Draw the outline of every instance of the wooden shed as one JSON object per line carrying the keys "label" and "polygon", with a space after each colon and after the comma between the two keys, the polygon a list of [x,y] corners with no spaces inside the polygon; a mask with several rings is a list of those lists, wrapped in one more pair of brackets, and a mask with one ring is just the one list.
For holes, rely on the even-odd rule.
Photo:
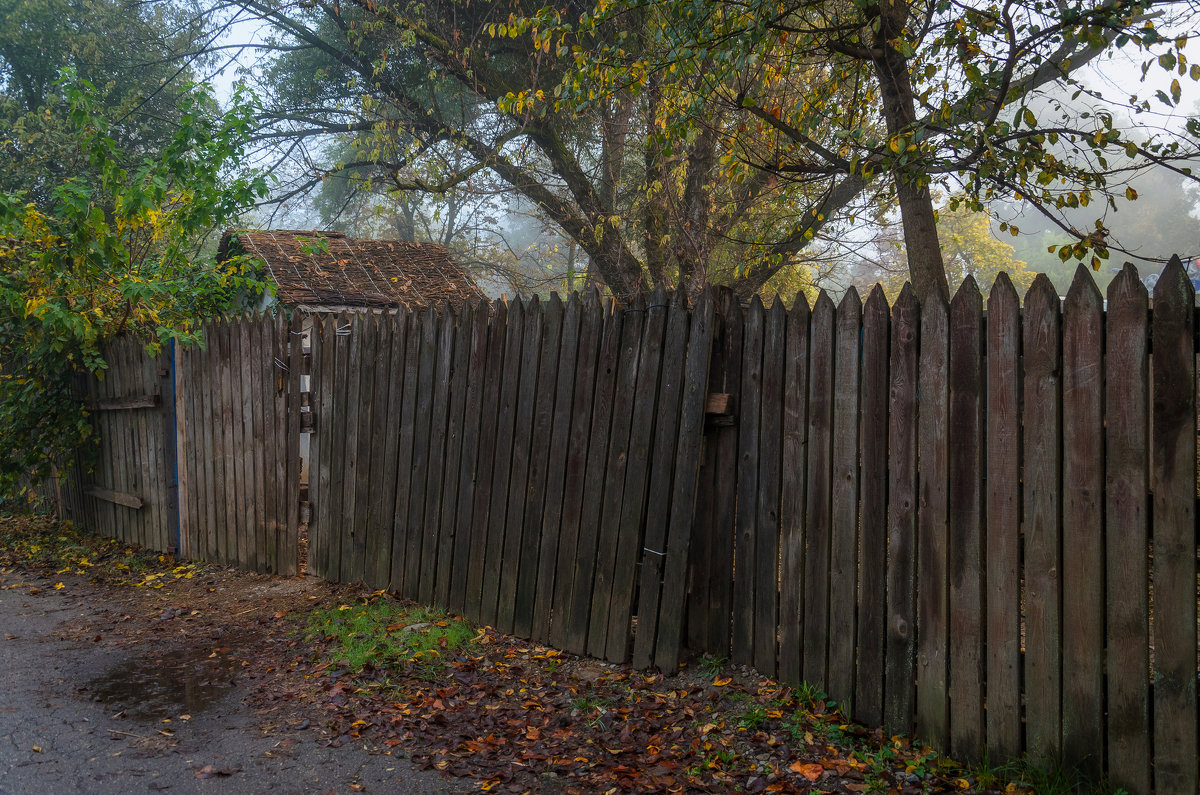
{"label": "wooden shed", "polygon": [[275,284],[274,302],[305,311],[320,312],[422,307],[447,302],[455,307],[487,299],[462,268],[451,257],[448,249],[438,244],[351,238],[337,232],[286,230],[264,231],[228,230],[221,239],[218,258],[222,260],[238,254],[251,254],[264,264],[263,276]]}

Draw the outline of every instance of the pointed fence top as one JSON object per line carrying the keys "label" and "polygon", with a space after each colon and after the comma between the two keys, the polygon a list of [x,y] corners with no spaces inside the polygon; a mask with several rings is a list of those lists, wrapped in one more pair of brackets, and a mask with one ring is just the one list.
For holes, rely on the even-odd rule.
{"label": "pointed fence top", "polygon": [[888,309],[888,304],[886,295],[881,284],[877,283],[871,288],[864,305],[865,309],[870,312],[876,312],[881,310],[886,313]]}
{"label": "pointed fence top", "polygon": [[952,308],[967,305],[982,305],[982,294],[977,282],[972,274],[968,274],[964,279],[955,293],[951,301]]}
{"label": "pointed fence top", "polygon": [[795,317],[807,316],[810,312],[810,307],[807,296],[802,290],[798,291],[792,303],[790,313]]}
{"label": "pointed fence top", "polygon": [[1154,298],[1156,306],[1161,302],[1179,302],[1185,304],[1193,304],[1195,291],[1179,256],[1173,255],[1161,273],[1154,287]]}
{"label": "pointed fence top", "polygon": [[1085,308],[1092,307],[1099,308],[1102,304],[1102,297],[1100,291],[1095,282],[1090,269],[1081,262],[1077,268],[1067,294],[1065,305],[1069,308]]}
{"label": "pointed fence top", "polygon": [[1044,305],[1051,306],[1057,311],[1059,307],[1059,300],[1057,292],[1049,278],[1043,273],[1038,273],[1026,295],[1025,304],[1027,308]]}
{"label": "pointed fence top", "polygon": [[1116,305],[1133,301],[1139,301],[1144,306],[1148,298],[1148,292],[1137,269],[1132,263],[1127,261],[1107,288],[1107,298],[1110,304]]}
{"label": "pointed fence top", "polygon": [[858,292],[855,286],[851,285],[843,296],[838,306],[839,314],[846,311],[860,311],[862,303]]}

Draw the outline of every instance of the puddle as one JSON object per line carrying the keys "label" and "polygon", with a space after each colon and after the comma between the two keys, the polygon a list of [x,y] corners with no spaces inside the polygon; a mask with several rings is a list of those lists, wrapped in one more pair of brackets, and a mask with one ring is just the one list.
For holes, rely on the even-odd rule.
{"label": "puddle", "polygon": [[88,683],[81,690],[94,700],[109,705],[112,713],[123,713],[124,717],[145,721],[156,721],[165,718],[176,718],[182,714],[197,714],[212,706],[222,698],[234,684],[237,670],[241,665],[227,656],[224,649],[212,657],[213,649],[189,649],[172,651],[151,657],[133,659]]}

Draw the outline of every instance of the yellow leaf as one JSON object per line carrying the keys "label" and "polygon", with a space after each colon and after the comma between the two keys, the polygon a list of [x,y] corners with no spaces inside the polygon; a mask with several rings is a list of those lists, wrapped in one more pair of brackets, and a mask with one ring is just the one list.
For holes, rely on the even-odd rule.
{"label": "yellow leaf", "polygon": [[731,683],[732,679],[731,677],[722,677],[718,675],[713,681],[713,685],[720,687],[725,686]]}
{"label": "yellow leaf", "polygon": [[60,590],[64,588],[65,587],[64,583],[60,582],[54,586],[55,591],[56,590]]}

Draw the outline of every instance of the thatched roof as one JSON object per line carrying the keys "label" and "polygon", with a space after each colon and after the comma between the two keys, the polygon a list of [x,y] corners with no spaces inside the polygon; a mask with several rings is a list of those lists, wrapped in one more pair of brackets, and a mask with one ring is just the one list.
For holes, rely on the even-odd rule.
{"label": "thatched roof", "polygon": [[276,285],[276,299],[284,305],[311,307],[355,307],[376,308],[428,306],[446,301],[455,306],[486,299],[467,274],[451,258],[446,248],[436,244],[347,238],[343,233],[290,230],[266,231],[230,230],[225,233],[220,243],[219,260],[240,253],[254,255],[266,265],[266,274]]}

